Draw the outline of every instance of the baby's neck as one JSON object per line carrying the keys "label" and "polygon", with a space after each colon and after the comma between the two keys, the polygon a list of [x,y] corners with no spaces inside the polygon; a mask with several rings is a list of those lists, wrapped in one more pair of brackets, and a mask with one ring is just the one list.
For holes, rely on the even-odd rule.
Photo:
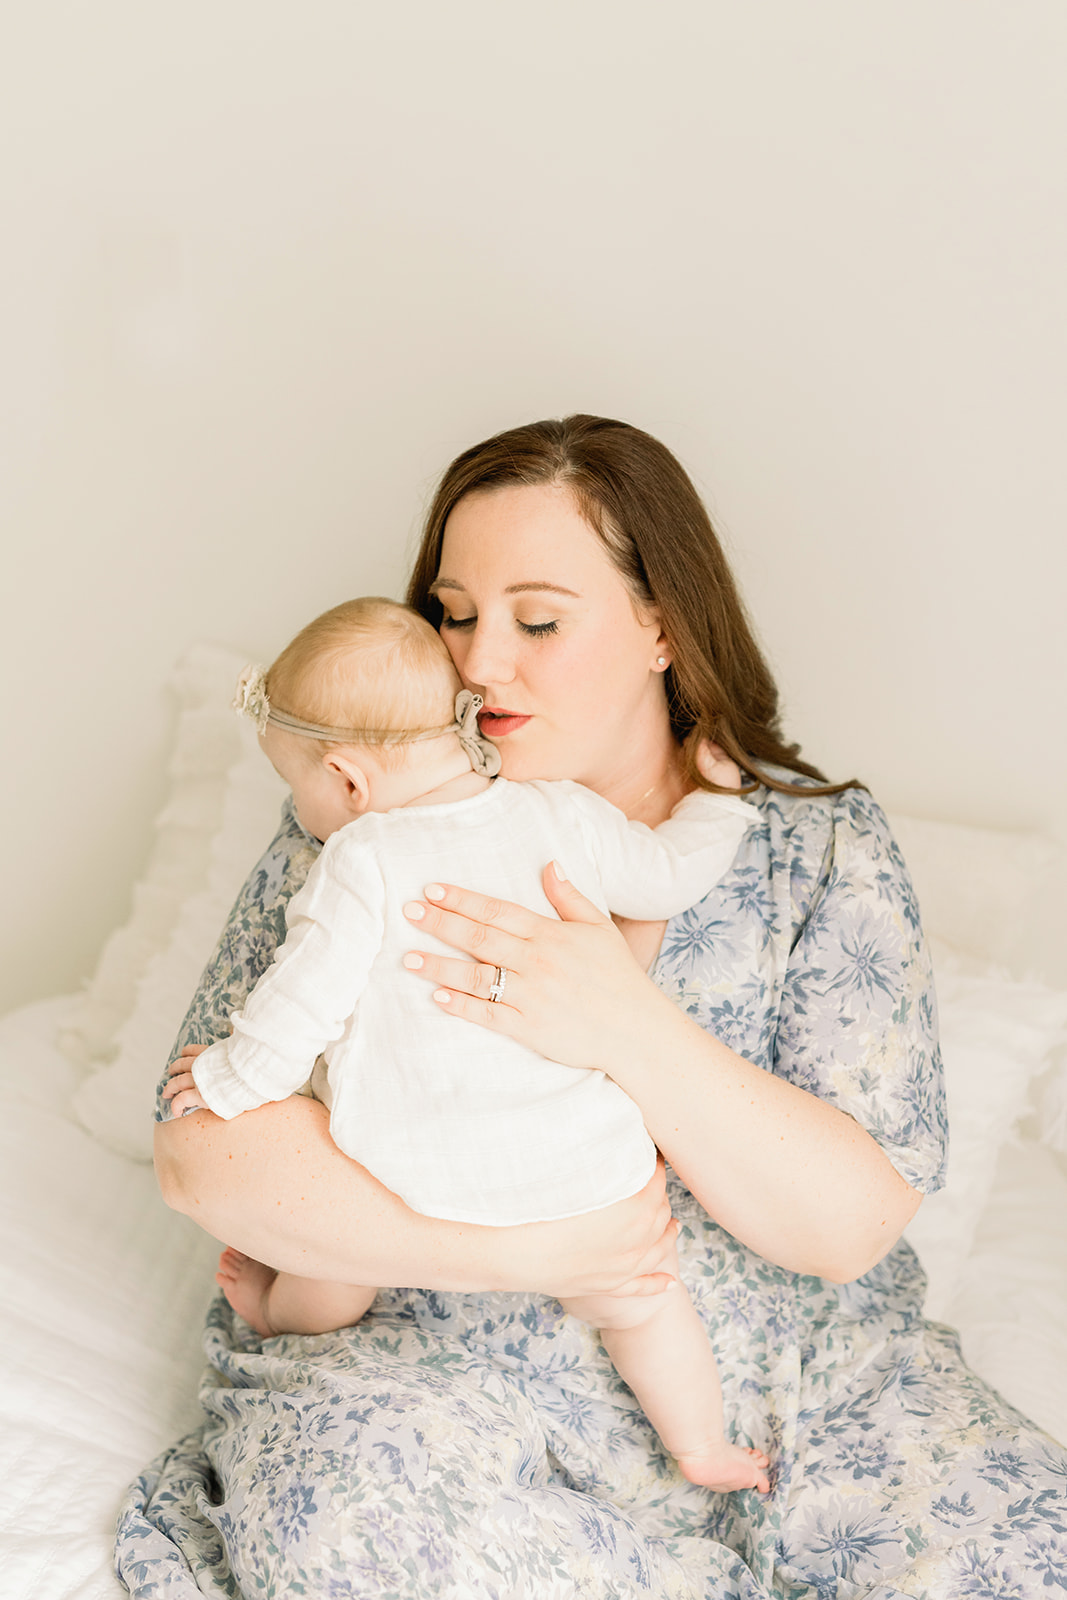
{"label": "baby's neck", "polygon": [[468,767],[467,772],[446,780],[429,790],[402,803],[406,807],[425,805],[436,805],[469,798],[482,792],[490,786],[491,779],[475,772]]}
{"label": "baby's neck", "polygon": [[466,754],[456,740],[449,750],[427,748],[425,757],[419,760],[405,775],[404,789],[392,803],[403,808],[427,805],[437,805],[473,797],[489,787],[490,780],[472,770]]}

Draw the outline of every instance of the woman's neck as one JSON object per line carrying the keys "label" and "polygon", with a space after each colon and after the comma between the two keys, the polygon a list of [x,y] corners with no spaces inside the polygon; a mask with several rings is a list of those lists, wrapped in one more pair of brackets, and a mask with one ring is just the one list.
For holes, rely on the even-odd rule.
{"label": "woman's neck", "polygon": [[632,821],[640,821],[653,828],[664,821],[678,803],[693,786],[687,776],[682,751],[668,731],[667,739],[644,751],[629,751],[617,770],[595,786],[601,795],[619,808]]}

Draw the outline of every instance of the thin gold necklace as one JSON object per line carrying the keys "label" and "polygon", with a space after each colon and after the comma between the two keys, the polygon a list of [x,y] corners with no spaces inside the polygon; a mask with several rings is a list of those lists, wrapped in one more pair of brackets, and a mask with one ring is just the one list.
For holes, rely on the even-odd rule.
{"label": "thin gold necklace", "polygon": [[663,778],[656,780],[653,784],[635,803],[635,808],[640,806],[662,786],[672,774],[671,768],[668,771]]}

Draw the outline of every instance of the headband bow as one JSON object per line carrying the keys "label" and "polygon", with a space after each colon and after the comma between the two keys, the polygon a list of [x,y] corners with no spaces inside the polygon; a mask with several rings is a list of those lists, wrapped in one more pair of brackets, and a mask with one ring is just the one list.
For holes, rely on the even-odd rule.
{"label": "headband bow", "polygon": [[261,736],[269,724],[297,736],[355,744],[372,745],[418,742],[456,733],[474,771],[488,777],[495,777],[502,767],[499,749],[481,733],[477,723],[477,715],[483,705],[482,697],[468,690],[460,690],[455,701],[455,721],[450,725],[418,730],[381,730],[341,728],[311,723],[271,707],[263,667],[248,665],[240,675],[232,705],[237,714],[248,716]]}
{"label": "headband bow", "polygon": [[501,770],[501,756],[498,747],[482,734],[477,722],[477,715],[484,703],[481,696],[468,690],[463,690],[456,696],[454,729],[475,773],[494,778]]}

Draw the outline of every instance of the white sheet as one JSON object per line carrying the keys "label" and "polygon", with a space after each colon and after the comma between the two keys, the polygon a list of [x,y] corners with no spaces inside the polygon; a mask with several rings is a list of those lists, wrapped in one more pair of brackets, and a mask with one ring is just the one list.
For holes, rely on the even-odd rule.
{"label": "white sheet", "polygon": [[[125,1486],[156,1452],[196,1425],[200,1328],[219,1246],[161,1205],[151,1169],[104,1149],[64,1112],[78,1073],[53,1042],[73,1002],[60,998],[0,1018],[0,1152],[4,1199],[0,1215],[4,1267],[0,1314],[5,1359],[0,1377],[0,1594],[7,1600],[114,1600],[126,1594],[111,1574],[112,1523]],[[971,1363],[1012,1401],[1062,1440],[1067,1440],[1067,1175],[1052,1152],[1030,1142],[1004,1148],[992,1203],[982,1220],[951,1310]]]}
{"label": "white sheet", "polygon": [[77,1073],[52,1042],[71,1002],[62,999],[25,1008],[0,1020],[0,1158],[4,1198],[0,1214],[3,1265],[0,1310],[4,1356],[0,1396],[0,1596],[33,1600],[102,1600],[127,1594],[111,1573],[112,1525],[123,1489],[156,1452],[196,1424],[200,1328],[219,1247],[183,1218],[167,1211],[158,1198],[152,1170],[105,1150],[64,1113]]}
{"label": "white sheet", "polygon": [[1067,1164],[1049,1148],[1030,1139],[1008,1140],[1001,1152],[991,1200],[980,1221],[973,1245],[945,1319],[960,1331],[968,1363],[1020,1410],[1067,1446]]}

